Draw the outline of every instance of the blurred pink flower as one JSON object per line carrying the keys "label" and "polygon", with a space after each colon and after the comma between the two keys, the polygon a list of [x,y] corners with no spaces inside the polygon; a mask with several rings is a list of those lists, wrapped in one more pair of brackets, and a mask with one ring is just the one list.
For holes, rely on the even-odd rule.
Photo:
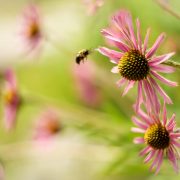
{"label": "blurred pink flower", "polygon": [[150,111],[149,115],[144,112],[141,110],[137,113],[139,117],[132,117],[132,120],[137,127],[132,128],[132,131],[137,133],[141,133],[145,136],[143,137],[138,137],[134,139],[134,143],[137,144],[146,144],[147,146],[140,152],[140,156],[142,156],[146,155],[146,157],[144,161],[144,163],[149,163],[147,162],[152,161],[151,165],[150,170],[156,169],[155,173],[157,174],[159,171],[165,155],[173,166],[175,171],[178,172],[178,163],[179,155],[177,149],[178,148],[180,148],[180,144],[179,139],[180,139],[180,135],[179,131],[175,129],[176,125],[175,118],[175,114],[173,114],[171,118],[168,120],[167,118],[167,114],[165,104],[164,102],[164,109],[163,107],[162,117],[158,114],[152,114]]}
{"label": "blurred pink flower", "polygon": [[5,180],[4,169],[2,165],[0,163],[0,180]]}
{"label": "blurred pink flower", "polygon": [[84,62],[86,63],[82,63],[79,65],[75,64],[77,65],[73,66],[73,72],[75,80],[77,90],[80,97],[86,104],[90,106],[95,107],[99,106],[101,102],[101,97],[97,87],[95,83],[95,66],[92,62],[88,61]]}
{"label": "blurred pink flower", "polygon": [[22,28],[20,33],[23,40],[25,44],[28,51],[29,52],[33,52],[31,51],[38,50],[40,47],[40,45],[42,41],[43,37],[41,25],[41,21],[40,14],[38,8],[35,4],[31,4],[25,8],[23,13],[22,20]]}
{"label": "blurred pink flower", "polygon": [[15,74],[12,69],[9,69],[5,71],[5,86],[3,92],[4,96],[4,112],[5,126],[8,130],[14,127],[16,120],[17,113],[19,109],[20,105],[21,99],[18,93],[17,86],[17,84]]}
{"label": "blurred pink flower", "polygon": [[42,112],[38,118],[37,117],[37,121],[35,125],[34,139],[37,140],[46,140],[44,141],[51,139],[60,132],[62,128],[59,120],[59,116],[55,110],[51,109],[47,109],[46,111]]}
{"label": "blurred pink flower", "polygon": [[117,64],[111,71],[114,73],[118,73],[123,77],[116,83],[120,87],[127,83],[127,85],[123,93],[124,96],[137,82],[138,86],[138,94],[136,104],[136,110],[138,110],[141,104],[144,100],[144,96],[146,97],[147,105],[150,110],[153,106],[158,113],[160,109],[160,103],[157,96],[157,92],[162,96],[166,103],[173,103],[169,97],[158,84],[155,79],[161,80],[159,81],[170,86],[177,86],[177,83],[168,80],[160,75],[158,72],[167,73],[172,73],[174,70],[174,68],[163,64],[163,63],[174,55],[174,53],[170,53],[158,56],[155,55],[155,53],[164,39],[165,36],[164,33],[160,34],[156,41],[150,49],[147,49],[148,42],[150,31],[148,28],[143,44],[140,29],[140,23],[139,19],[136,20],[137,32],[136,36],[133,26],[132,18],[129,12],[124,10],[120,10],[112,19],[112,23],[117,29],[112,28],[104,29],[102,30],[102,34],[115,46],[122,51],[111,50],[105,47],[98,48],[98,51],[102,54],[108,57],[112,63]]}
{"label": "blurred pink flower", "polygon": [[86,5],[87,9],[87,11],[88,15],[92,15],[95,14],[98,9],[104,4],[104,0],[83,0],[85,5]]}

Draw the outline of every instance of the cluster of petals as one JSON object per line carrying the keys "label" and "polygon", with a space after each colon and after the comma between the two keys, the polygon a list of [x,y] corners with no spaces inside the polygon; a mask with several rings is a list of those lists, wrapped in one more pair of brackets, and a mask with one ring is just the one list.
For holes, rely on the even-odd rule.
{"label": "cluster of petals", "polygon": [[132,18],[129,12],[125,10],[122,10],[116,13],[112,18],[112,22],[111,23],[112,27],[102,30],[102,33],[109,42],[121,51],[113,50],[106,47],[99,47],[98,50],[100,53],[108,57],[112,63],[117,64],[112,70],[113,73],[119,73],[118,65],[125,53],[135,50],[144,56],[147,61],[148,67],[149,67],[149,71],[147,75],[144,79],[138,80],[130,80],[122,76],[122,78],[117,82],[117,86],[121,87],[126,84],[123,94],[124,95],[137,83],[138,92],[136,104],[137,111],[140,107],[140,105],[144,100],[149,108],[155,107],[154,109],[159,113],[160,107],[160,103],[158,99],[158,94],[163,97],[164,101],[169,104],[173,103],[170,98],[165,92],[159,85],[157,81],[158,80],[163,83],[169,86],[177,86],[177,82],[172,82],[158,73],[171,73],[174,71],[174,67],[162,64],[174,55],[174,52],[162,55],[154,55],[165,37],[164,33],[160,34],[154,43],[151,48],[148,49],[148,42],[150,33],[150,29],[147,30],[144,41],[142,39],[140,28],[140,22],[138,18],[136,21],[137,32],[135,32],[133,25]]}
{"label": "cluster of petals", "polygon": [[40,47],[43,37],[43,36],[41,24],[41,18],[40,13],[38,7],[34,4],[30,4],[24,9],[22,17],[22,25],[20,33],[21,37],[24,42],[25,45],[28,52],[31,52],[40,48],[41,46]]}
{"label": "cluster of petals", "polygon": [[62,128],[60,124],[58,112],[53,109],[51,109],[49,108],[41,113],[37,119],[35,126],[34,137],[34,139],[40,141],[45,140],[45,141],[53,138],[61,129]]}
{"label": "cluster of petals", "polygon": [[[133,116],[132,119],[133,123],[138,127],[133,127],[132,130],[133,132],[140,133],[144,135],[143,137],[138,137],[134,139],[134,143],[137,144],[144,144],[147,146],[140,152],[140,156],[146,156],[143,163],[147,163],[151,161],[150,171],[151,170],[155,169],[155,171],[156,175],[159,171],[163,161],[164,157],[167,157],[176,172],[178,172],[178,161],[180,157],[179,156],[178,151],[180,147],[180,133],[176,126],[175,118],[175,114],[173,114],[169,120],[167,117],[167,113],[165,105],[165,103],[163,108],[162,113],[158,114],[154,113],[151,112],[147,113],[140,109],[137,113],[137,116]],[[154,125],[159,125],[164,128],[165,128],[165,130],[168,134],[169,142],[167,147],[165,148],[155,148],[148,144],[145,140],[145,134],[146,134],[149,127],[153,126]],[[157,138],[155,141],[157,141],[158,138],[159,134],[157,133],[155,138]],[[162,141],[159,142],[162,143]]]}
{"label": "cluster of petals", "polygon": [[95,14],[98,9],[104,4],[104,0],[83,0],[85,5],[86,5],[87,9],[87,13],[90,15],[91,15]]}
{"label": "cluster of petals", "polygon": [[18,90],[17,86],[16,77],[14,71],[11,69],[7,69],[4,76],[5,82],[3,91],[4,101],[4,114],[5,126],[8,130],[13,128],[15,124],[18,111],[20,106],[21,100]]}

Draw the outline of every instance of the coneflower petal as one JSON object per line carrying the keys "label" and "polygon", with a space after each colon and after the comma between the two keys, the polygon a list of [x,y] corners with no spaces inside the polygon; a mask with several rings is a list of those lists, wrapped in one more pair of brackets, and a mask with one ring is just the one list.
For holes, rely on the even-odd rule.
{"label": "coneflower petal", "polygon": [[155,42],[148,52],[147,51],[146,58],[148,59],[154,55],[154,54],[157,50],[160,45],[164,39],[165,38],[165,34],[163,33],[161,34],[160,34]]}

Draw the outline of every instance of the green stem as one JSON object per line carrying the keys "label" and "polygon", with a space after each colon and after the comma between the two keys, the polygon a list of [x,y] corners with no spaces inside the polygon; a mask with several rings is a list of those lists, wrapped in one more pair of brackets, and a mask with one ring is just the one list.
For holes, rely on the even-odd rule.
{"label": "green stem", "polygon": [[180,63],[175,62],[170,60],[168,60],[162,64],[168,65],[173,67],[178,68],[180,69]]}
{"label": "green stem", "polygon": [[159,6],[170,14],[177,18],[178,19],[180,19],[180,14],[176,12],[165,2],[161,0],[154,0]]}
{"label": "green stem", "polygon": [[[111,125],[107,120],[109,119],[109,115],[108,114],[104,112],[100,112],[97,110],[88,108],[88,107],[83,106],[71,103],[69,103],[62,101],[62,102],[55,99],[46,97],[41,95],[37,95],[27,91],[25,93],[25,90],[22,96],[24,100],[24,103],[35,105],[36,104],[43,105],[49,107],[49,106],[53,107],[58,108],[58,112],[59,112],[62,119],[66,119],[66,121],[64,121],[64,124],[69,126],[73,127],[80,124],[80,125],[87,124],[94,126],[98,128],[111,129],[113,128],[113,132],[118,132],[119,130],[119,128],[118,127],[114,127],[113,122]],[[93,114],[93,116],[88,116],[87,118],[87,114]]]}

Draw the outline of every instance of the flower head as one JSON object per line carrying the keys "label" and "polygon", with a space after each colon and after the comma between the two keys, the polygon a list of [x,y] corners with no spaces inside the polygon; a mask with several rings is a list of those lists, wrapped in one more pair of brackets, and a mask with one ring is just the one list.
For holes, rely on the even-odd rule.
{"label": "flower head", "polygon": [[174,55],[174,53],[170,53],[158,56],[155,55],[155,53],[159,47],[165,37],[164,33],[160,34],[156,41],[150,49],[147,48],[150,31],[148,28],[143,44],[140,29],[140,23],[139,19],[136,20],[137,32],[136,36],[133,26],[132,19],[130,13],[124,10],[120,10],[112,19],[112,23],[116,28],[103,29],[102,33],[110,42],[112,44],[117,47],[120,51],[113,50],[103,47],[98,48],[98,51],[102,54],[106,56],[110,59],[112,63],[117,64],[111,71],[114,73],[119,73],[122,78],[116,83],[119,87],[127,83],[126,87],[123,94],[124,96],[137,82],[138,86],[138,95],[136,105],[137,111],[144,100],[144,95],[146,98],[146,103],[150,110],[153,106],[158,113],[160,109],[160,103],[157,97],[157,92],[162,96],[166,103],[172,103],[171,99],[168,96],[158,84],[155,79],[157,79],[163,83],[172,86],[176,86],[177,83],[168,80],[160,75],[159,72],[170,73],[174,71],[174,68],[163,64],[162,63],[167,60]]}
{"label": "flower head", "polygon": [[16,78],[14,73],[13,70],[9,69],[5,71],[5,86],[3,90],[4,108],[4,113],[5,125],[7,129],[10,129],[14,127],[16,120],[17,113],[19,109],[21,101],[21,100],[20,96],[18,92]]}
{"label": "flower head", "polygon": [[37,6],[33,4],[30,5],[24,9],[24,11],[22,19],[22,26],[21,35],[24,41],[27,45],[27,48],[30,53],[32,51],[39,48],[42,40],[43,35],[42,32],[41,23],[40,14]]}
{"label": "flower head", "polygon": [[104,0],[83,0],[85,5],[87,6],[87,13],[90,15],[96,14],[94,13],[104,4]]}
{"label": "flower head", "polygon": [[59,117],[56,111],[51,109],[47,109],[47,110],[41,113],[37,120],[37,122],[35,127],[35,131],[34,138],[37,140],[47,140],[53,138],[62,128],[59,121]]}
{"label": "flower head", "polygon": [[150,112],[151,113],[147,114],[144,111],[140,110],[136,113],[139,117],[133,117],[132,120],[137,127],[132,128],[132,132],[142,133],[144,137],[138,137],[134,139],[134,143],[137,144],[145,144],[146,146],[140,153],[141,156],[147,155],[144,161],[144,163],[149,163],[147,162],[152,161],[151,165],[150,170],[156,169],[155,173],[158,173],[162,164],[164,156],[167,156],[168,159],[173,166],[175,171],[177,172],[178,170],[178,163],[179,155],[177,149],[178,148],[180,148],[180,141],[179,143],[180,134],[176,129],[175,115],[174,113],[168,121],[166,113],[167,115],[165,104],[164,105],[163,111],[162,115]]}

